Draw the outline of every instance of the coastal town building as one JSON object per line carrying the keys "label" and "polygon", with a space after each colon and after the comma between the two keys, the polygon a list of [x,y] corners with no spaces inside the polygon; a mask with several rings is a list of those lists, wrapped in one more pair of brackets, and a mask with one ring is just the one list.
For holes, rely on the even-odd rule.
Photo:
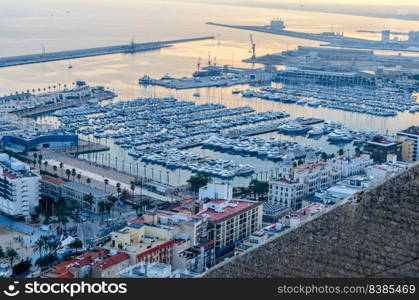
{"label": "coastal town building", "polygon": [[[263,211],[262,202],[258,202],[246,200],[237,200],[232,198],[232,194],[225,195],[227,199],[208,200],[204,202],[202,209],[197,215],[201,217],[208,222],[208,234],[207,238],[214,241],[215,251],[217,258],[232,250],[238,242],[245,239],[252,233],[260,229],[262,225],[262,221]],[[221,188],[212,185],[219,185],[215,183],[209,183],[206,189],[202,189],[200,192],[204,193],[205,197],[209,199],[216,199]],[[213,194],[208,194],[208,191],[213,191]],[[199,198],[203,198],[202,193]],[[228,189],[224,191],[228,193]]]}
{"label": "coastal town building", "polygon": [[4,153],[0,153],[0,212],[14,218],[20,218],[22,217],[29,221],[31,215],[35,213],[35,209],[39,203],[40,176],[30,171],[30,167],[26,164]]}
{"label": "coastal town building", "polygon": [[[99,189],[77,182],[73,181],[69,181],[62,185],[62,196],[70,200],[75,201],[79,203],[83,209],[89,210],[95,213],[100,213],[99,204],[101,201],[108,202],[109,193],[103,190]],[[85,197],[90,194],[93,198],[93,202],[89,203],[85,201]]]}
{"label": "coastal town building", "polygon": [[402,142],[397,141],[388,137],[379,136],[375,136],[372,140],[366,142],[363,149],[364,152],[370,155],[374,162],[375,163],[383,163],[387,162],[389,154],[396,155],[398,161],[402,160]]}
{"label": "coastal town building", "polygon": [[268,200],[270,203],[277,204],[296,210],[302,208],[302,197],[313,195],[316,192],[327,189],[343,178],[357,174],[363,173],[368,165],[373,164],[368,155],[362,155],[358,157],[345,158],[341,157],[331,160],[325,162],[319,161],[314,153],[308,153],[304,164],[299,166],[294,166],[292,159],[288,156],[282,161],[277,178],[272,178],[269,182],[269,189]]}
{"label": "coastal town building", "polygon": [[410,162],[418,161],[419,159],[419,126],[412,126],[404,130],[402,130],[396,133],[396,135],[400,141],[404,142],[407,141],[407,146],[406,153],[405,155],[407,160]]}

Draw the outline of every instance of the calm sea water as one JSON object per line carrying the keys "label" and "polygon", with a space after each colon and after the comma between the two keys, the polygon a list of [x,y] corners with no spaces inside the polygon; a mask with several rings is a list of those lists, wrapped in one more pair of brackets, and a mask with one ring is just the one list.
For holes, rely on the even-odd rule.
{"label": "calm sea water", "polygon": [[[250,56],[249,32],[206,25],[206,21],[248,25],[264,25],[277,16],[285,21],[288,29],[310,32],[335,31],[343,32],[348,36],[376,38],[380,36],[355,32],[360,29],[378,30],[388,28],[397,31],[408,31],[419,27],[419,22],[299,11],[254,8],[223,5],[193,4],[170,1],[110,0],[63,0],[59,1],[45,0],[1,0],[0,5],[0,56],[6,56],[37,53],[61,50],[130,43],[132,39],[141,42],[214,35],[216,40],[180,44],[157,51],[132,54],[121,54],[5,68],[0,69],[0,95],[62,83],[70,84],[76,80],[83,80],[92,85],[103,85],[112,89],[119,95],[118,99],[131,99],[136,97],[173,95],[179,99],[193,100],[199,103],[217,102],[230,107],[249,105],[258,111],[275,110],[285,110],[293,116],[315,117],[342,122],[356,129],[374,129],[384,133],[391,133],[419,122],[417,114],[401,113],[397,117],[385,118],[321,108],[313,108],[242,97],[231,93],[231,88],[211,88],[200,89],[201,96],[198,100],[191,95],[197,90],[174,91],[158,87],[140,87],[137,83],[139,77],[148,74],[153,77],[160,77],[166,73],[172,76],[189,76],[197,67],[198,57],[204,65],[209,57],[220,65],[250,66],[240,61]],[[257,55],[261,55],[295,48],[299,45],[318,46],[317,42],[260,33],[254,33]],[[233,158],[239,162],[254,164],[260,173],[275,167],[272,162],[214,153],[208,150],[192,149],[207,155]],[[171,183],[184,182],[190,173],[185,171],[169,173]],[[315,141],[298,138],[307,143],[319,143],[329,152],[336,152],[338,147],[328,145],[323,141]],[[117,147],[112,147],[111,156],[124,155],[125,151]],[[137,163],[126,157],[125,170]],[[247,180],[237,178],[234,184],[244,184]],[[43,117],[39,122],[51,122],[51,118]],[[162,180],[166,181],[166,171],[162,170]],[[155,178],[160,179],[159,171],[154,171]],[[99,155],[95,157],[99,161],[104,157]],[[74,67],[68,70],[70,64]]]}

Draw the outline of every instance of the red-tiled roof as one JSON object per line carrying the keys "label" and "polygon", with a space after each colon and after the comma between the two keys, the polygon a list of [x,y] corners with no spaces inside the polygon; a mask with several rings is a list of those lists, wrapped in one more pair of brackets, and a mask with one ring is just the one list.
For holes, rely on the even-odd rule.
{"label": "red-tiled roof", "polygon": [[145,223],[144,219],[135,219],[131,221],[130,220],[130,224],[141,225]]}
{"label": "red-tiled roof", "polygon": [[15,179],[18,178],[14,175],[4,170],[3,171],[3,176],[4,176],[10,179]]}
{"label": "red-tiled roof", "polygon": [[94,264],[94,266],[102,269],[103,270],[104,270],[112,266],[120,263],[128,259],[129,259],[129,255],[125,253],[121,252],[117,254],[104,259],[101,261]]}
{"label": "red-tiled roof", "polygon": [[157,246],[147,250],[137,255],[137,260],[139,260],[144,257],[149,255],[162,249],[167,247],[171,247],[175,242],[176,241],[171,240],[170,241],[163,243]]}
{"label": "red-tiled roof", "polygon": [[72,269],[77,269],[88,264],[92,263],[94,259],[105,256],[110,251],[105,249],[96,251],[86,252],[76,257],[63,262],[56,265],[44,273],[44,277],[57,278],[73,278],[73,275],[67,270]]}

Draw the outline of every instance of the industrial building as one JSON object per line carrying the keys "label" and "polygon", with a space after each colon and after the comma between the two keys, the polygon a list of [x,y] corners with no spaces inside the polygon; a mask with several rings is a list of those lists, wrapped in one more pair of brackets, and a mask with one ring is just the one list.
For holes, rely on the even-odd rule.
{"label": "industrial building", "polygon": [[74,146],[78,146],[78,136],[74,134],[52,133],[50,134],[47,133],[36,136],[12,135],[7,135],[3,136],[2,141],[3,147],[8,150],[15,152],[26,152],[36,150],[43,148],[68,147]]}

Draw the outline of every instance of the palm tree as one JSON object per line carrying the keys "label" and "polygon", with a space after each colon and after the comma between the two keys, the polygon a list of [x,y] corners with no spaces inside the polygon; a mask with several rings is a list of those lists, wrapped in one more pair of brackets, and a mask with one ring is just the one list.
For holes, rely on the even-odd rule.
{"label": "palm tree", "polygon": [[78,181],[80,182],[81,178],[81,173],[78,173],[77,176]]}
{"label": "palm tree", "polygon": [[118,197],[119,200],[120,198],[121,188],[121,184],[118,182],[117,181],[116,185]]}
{"label": "palm tree", "polygon": [[107,185],[109,184],[109,180],[108,179],[104,179],[105,191],[106,193],[107,189]]}
{"label": "palm tree", "polygon": [[134,192],[136,187],[134,182],[132,180],[130,183],[130,188],[132,191],[132,196],[134,199]]}
{"label": "palm tree", "polygon": [[33,153],[34,161],[38,160],[37,159],[37,153],[35,152]]}
{"label": "palm tree", "polygon": [[340,150],[339,148],[338,154],[339,156],[343,156],[344,152],[345,151],[341,148]]}
{"label": "palm tree", "polygon": [[13,263],[19,256],[17,252],[12,248],[8,248],[6,252],[6,258],[9,259],[11,269],[12,267],[13,269]]}
{"label": "palm tree", "polygon": [[84,195],[83,200],[90,205],[89,206],[90,212],[92,209],[92,205],[94,202],[94,198],[92,194],[90,193],[86,195]]}
{"label": "palm tree", "polygon": [[33,247],[35,252],[38,251],[39,253],[40,258],[42,255],[42,250],[44,246],[44,242],[42,238],[41,240],[41,236],[34,244]]}
{"label": "palm tree", "polygon": [[105,212],[107,204],[106,206],[106,203],[104,201],[100,201],[98,204],[99,210],[100,213],[101,211],[101,223],[103,223],[103,213]]}
{"label": "palm tree", "polygon": [[48,252],[49,248],[48,241],[49,243],[49,237],[47,236],[42,236],[39,238],[43,240],[43,247],[46,252]]}
{"label": "palm tree", "polygon": [[55,164],[53,167],[54,174],[56,175],[56,173],[58,169],[58,168]]}
{"label": "palm tree", "polygon": [[136,211],[136,215],[138,216],[138,209],[141,207],[137,204],[135,204],[131,207]]}
{"label": "palm tree", "polygon": [[47,162],[45,159],[44,164],[45,171],[47,171],[48,161]]}
{"label": "palm tree", "polygon": [[63,177],[63,169],[64,165],[61,161],[59,165],[59,166],[61,170],[61,177]]}
{"label": "palm tree", "polygon": [[42,155],[39,155],[38,158],[38,162],[39,168],[41,171],[42,161],[42,157],[43,159]]}
{"label": "palm tree", "polygon": [[76,174],[76,170],[74,167],[71,171],[71,176],[73,177],[73,181],[74,181],[77,173]]}
{"label": "palm tree", "polygon": [[88,178],[87,177],[86,182],[90,187],[91,181],[91,180],[92,179]]}
{"label": "palm tree", "polygon": [[61,216],[60,214],[59,221],[63,226],[64,230],[64,233],[66,233],[66,224],[69,222],[67,216],[65,214],[62,214]]}
{"label": "palm tree", "polygon": [[70,169],[66,169],[66,171],[65,171],[68,179],[68,181],[71,175],[71,170]]}

